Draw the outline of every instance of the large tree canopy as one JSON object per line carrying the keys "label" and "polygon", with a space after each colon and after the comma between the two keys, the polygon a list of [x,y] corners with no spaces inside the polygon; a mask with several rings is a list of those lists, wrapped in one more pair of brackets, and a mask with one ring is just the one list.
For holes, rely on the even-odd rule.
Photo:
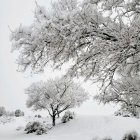
{"label": "large tree canopy", "polygon": [[35,19],[33,23],[29,26],[21,26],[12,32],[11,39],[13,43],[13,50],[19,50],[20,54],[18,60],[19,67],[21,71],[25,71],[29,67],[32,71],[37,72],[44,70],[44,67],[51,62],[55,68],[61,67],[65,63],[72,60],[72,65],[68,72],[72,76],[82,76],[88,79],[102,82],[111,84],[114,77],[114,74],[118,71],[123,71],[123,69],[128,68],[127,72],[132,75],[133,74],[138,73],[140,66],[140,1],[138,0],[85,0],[81,3],[79,3],[75,0],[60,0],[52,4],[52,8],[50,12],[46,11],[46,9],[42,7],[37,4],[35,12]]}

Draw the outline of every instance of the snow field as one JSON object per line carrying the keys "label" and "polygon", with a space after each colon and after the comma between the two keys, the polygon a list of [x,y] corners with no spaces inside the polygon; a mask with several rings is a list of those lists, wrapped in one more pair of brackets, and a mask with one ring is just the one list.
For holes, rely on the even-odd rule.
{"label": "snow field", "polygon": [[[50,140],[93,140],[93,138],[99,138],[99,140],[105,137],[110,137],[114,140],[121,140],[125,133],[132,131],[136,131],[140,136],[140,119],[131,118],[127,118],[110,116],[80,116],[82,115],[78,116],[74,119],[64,124],[59,123],[46,134],[39,136],[38,136],[34,134],[26,134],[24,130],[25,125],[27,124],[28,120],[32,120],[31,119],[24,117],[15,118],[12,122],[4,124],[0,124],[0,139],[3,140],[45,140],[43,139]],[[48,122],[49,124],[49,119]]]}

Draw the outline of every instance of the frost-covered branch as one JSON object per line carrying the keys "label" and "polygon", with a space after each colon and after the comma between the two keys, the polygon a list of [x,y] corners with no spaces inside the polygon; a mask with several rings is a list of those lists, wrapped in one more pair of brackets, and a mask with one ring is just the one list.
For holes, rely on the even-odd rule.
{"label": "frost-covered branch", "polygon": [[131,112],[132,106],[134,110],[135,108],[135,112],[139,113],[140,111],[140,86],[139,88],[140,81],[139,77],[122,77],[113,82],[113,84],[108,87],[105,91],[107,93],[102,93],[99,95],[95,96],[95,100],[96,99],[101,102],[105,104],[108,103],[113,102],[111,103],[116,103],[121,105],[121,109],[127,109],[127,111]]}
{"label": "frost-covered branch", "polygon": [[19,70],[24,71],[28,68],[34,72],[38,72],[43,71],[45,66],[50,64],[50,62],[53,63],[53,68],[60,68],[64,64],[72,60],[72,65],[67,74],[71,76],[83,76],[86,80],[89,79],[93,81],[98,81],[102,82],[103,88],[109,83],[111,84],[114,79],[114,75],[119,71],[120,73],[127,70],[127,71],[131,76],[139,72],[140,62],[140,11],[140,4],[139,0],[130,0],[132,1],[124,0],[83,0],[83,2],[79,4],[76,0],[60,0],[53,4],[51,12],[47,12],[43,7],[37,5],[35,12],[35,19],[32,25],[27,27],[21,26],[11,33],[11,40],[13,43],[13,50],[20,50],[20,55],[18,59]]}

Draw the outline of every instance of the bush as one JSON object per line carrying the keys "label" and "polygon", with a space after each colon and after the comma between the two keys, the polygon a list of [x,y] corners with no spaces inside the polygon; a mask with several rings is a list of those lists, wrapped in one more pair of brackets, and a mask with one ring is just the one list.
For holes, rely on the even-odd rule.
{"label": "bush", "polygon": [[24,116],[24,112],[19,109],[18,108],[15,112],[15,116],[17,117]]}
{"label": "bush", "polygon": [[63,117],[62,116],[61,122],[64,123],[68,122],[69,120],[74,118],[75,116],[74,112],[67,111],[67,113],[66,111]]}
{"label": "bush", "polygon": [[114,115],[117,116],[127,117],[131,117],[131,116],[130,112],[125,111],[121,110],[119,110],[115,112]]}
{"label": "bush", "polygon": [[2,116],[6,114],[6,112],[5,107],[1,106],[0,107],[0,116]]}
{"label": "bush", "polygon": [[29,122],[26,126],[25,131],[28,131],[26,132],[27,134],[32,133],[36,133],[37,135],[41,135],[47,132],[47,127],[45,127],[45,125],[39,122]]}
{"label": "bush", "polygon": [[137,132],[133,131],[135,132],[132,132],[125,134],[123,138],[121,139],[124,140],[139,140]]}
{"label": "bush", "polygon": [[91,140],[100,140],[98,139],[100,138],[96,137]]}
{"label": "bush", "polygon": [[121,109],[115,112],[114,115],[117,116],[128,117],[132,117],[139,118],[139,113],[134,109],[130,107],[128,108]]}
{"label": "bush", "polygon": [[43,117],[40,115],[35,115],[35,117],[39,118]]}

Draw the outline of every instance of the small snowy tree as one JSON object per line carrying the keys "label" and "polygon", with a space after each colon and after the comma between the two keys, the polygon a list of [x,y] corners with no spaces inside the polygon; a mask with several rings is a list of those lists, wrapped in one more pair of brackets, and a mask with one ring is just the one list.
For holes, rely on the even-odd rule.
{"label": "small snowy tree", "polygon": [[6,114],[6,112],[5,107],[1,106],[0,107],[0,116],[2,116]]}
{"label": "small snowy tree", "polygon": [[18,108],[15,112],[15,116],[17,117],[24,116],[24,112],[19,109]]}
{"label": "small snowy tree", "polygon": [[80,87],[81,86],[77,84],[72,81],[65,78],[57,78],[54,80],[49,80],[46,82],[41,81],[36,83],[34,83],[29,87],[26,90],[26,94],[28,95],[27,106],[27,107],[31,107],[35,110],[43,110],[41,109],[47,110],[52,119],[52,125],[54,126],[55,124],[56,116],[66,110],[80,105],[88,98],[88,96],[84,89]]}

